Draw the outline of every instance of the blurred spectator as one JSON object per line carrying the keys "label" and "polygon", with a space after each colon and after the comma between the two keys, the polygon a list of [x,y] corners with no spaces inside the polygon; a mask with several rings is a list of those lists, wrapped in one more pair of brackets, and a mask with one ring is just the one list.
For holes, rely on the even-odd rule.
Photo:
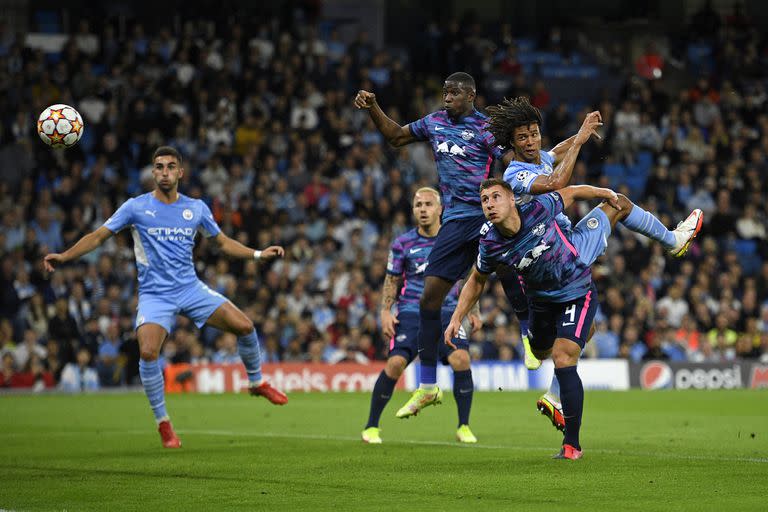
{"label": "blurred spectator", "polygon": [[76,357],[76,362],[67,364],[63,369],[59,385],[60,389],[67,392],[88,391],[94,391],[100,388],[98,375],[95,369],[90,366],[91,356],[89,350],[82,348],[78,350]]}

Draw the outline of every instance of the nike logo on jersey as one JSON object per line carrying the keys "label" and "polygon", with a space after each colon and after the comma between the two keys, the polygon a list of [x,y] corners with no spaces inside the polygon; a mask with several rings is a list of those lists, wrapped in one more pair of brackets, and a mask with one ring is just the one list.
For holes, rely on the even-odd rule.
{"label": "nike logo on jersey", "polygon": [[436,128],[435,126],[435,131],[440,131],[444,129],[444,127],[437,126]]}
{"label": "nike logo on jersey", "polygon": [[156,210],[145,210],[145,214],[150,216],[154,218],[156,218]]}
{"label": "nike logo on jersey", "polygon": [[422,250],[424,248],[422,247],[417,247],[419,248],[414,248],[410,249],[410,254],[414,254]]}

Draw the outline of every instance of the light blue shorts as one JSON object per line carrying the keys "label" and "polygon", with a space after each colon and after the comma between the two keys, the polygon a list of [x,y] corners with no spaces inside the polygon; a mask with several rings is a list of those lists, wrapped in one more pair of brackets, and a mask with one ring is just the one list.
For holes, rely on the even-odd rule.
{"label": "light blue shorts", "polygon": [[598,207],[596,207],[575,226],[570,237],[574,247],[578,252],[579,258],[585,265],[590,266],[594,263],[596,259],[604,253],[607,246],[607,239],[611,232],[611,227],[610,222],[605,212]]}
{"label": "light blue shorts", "polygon": [[197,282],[172,293],[157,294],[144,292],[139,294],[137,317],[135,323],[135,329],[146,323],[160,324],[170,335],[175,324],[175,318],[177,314],[181,314],[191,319],[198,328],[202,327],[214,312],[229,299],[211,289],[204,283],[198,280]]}

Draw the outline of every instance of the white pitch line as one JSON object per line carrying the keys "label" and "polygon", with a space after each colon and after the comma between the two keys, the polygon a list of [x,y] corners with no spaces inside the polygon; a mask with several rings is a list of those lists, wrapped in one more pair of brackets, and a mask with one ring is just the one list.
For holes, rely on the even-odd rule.
{"label": "white pitch line", "polygon": [[[244,432],[221,430],[186,430],[177,430],[181,434],[234,437],[279,438],[314,440],[323,441],[362,442],[359,437],[310,434],[300,434],[265,432]],[[428,446],[437,446],[462,449],[476,449],[553,452],[554,447],[479,444],[469,445],[456,442],[415,440],[395,440],[386,442],[386,444]],[[768,463],[768,458],[750,457],[724,457],[701,455],[688,455],[657,452],[635,452],[627,455],[632,456],[642,456],[648,458],[660,458],[697,461]],[[43,433],[41,437],[70,436],[78,436],[98,434],[129,435],[147,435],[149,430],[101,430],[97,431],[59,431]],[[587,452],[622,456],[622,451],[614,449],[589,448]],[[0,438],[16,437],[41,436],[38,432],[1,433]]]}
{"label": "white pitch line", "polygon": [[[361,443],[360,437],[308,434],[298,434],[263,432],[240,432],[220,430],[184,430],[179,433],[219,436],[243,437],[280,438],[354,442]],[[402,444],[432,446],[441,446],[464,449],[488,449],[495,450],[540,451],[553,452],[553,447],[529,446],[499,445],[476,444],[472,445],[441,441],[405,440],[387,441],[387,444]],[[637,452],[629,455],[634,456],[642,455],[647,457],[691,460],[737,462],[768,463],[768,458],[744,457],[729,457],[707,456],[674,454],[654,452],[647,452],[643,453]],[[622,451],[614,449],[588,449],[588,452],[615,455],[621,455]]]}

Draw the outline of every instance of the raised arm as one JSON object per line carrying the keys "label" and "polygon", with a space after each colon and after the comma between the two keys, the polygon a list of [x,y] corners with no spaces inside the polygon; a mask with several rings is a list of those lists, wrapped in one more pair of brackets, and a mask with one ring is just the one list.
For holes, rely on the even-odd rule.
{"label": "raised arm", "polygon": [[558,151],[562,152],[567,144],[567,148],[561,161],[556,166],[553,173],[549,175],[540,175],[532,182],[530,190],[531,194],[542,194],[554,191],[566,187],[570,181],[572,174],[581,146],[588,141],[593,134],[598,136],[596,130],[602,123],[599,114],[593,112],[587,116],[577,134],[557,145],[555,149],[562,146]]}
{"label": "raised arm", "polygon": [[484,274],[479,272],[475,266],[464,284],[456,307],[444,335],[444,342],[448,345],[455,349],[452,339],[458,336],[462,321],[470,312],[477,302],[481,295],[488,278],[488,274]]}
{"label": "raised arm", "polygon": [[361,89],[357,94],[354,101],[355,106],[360,109],[367,109],[372,120],[389,144],[395,147],[399,147],[418,141],[411,132],[408,126],[401,126],[386,115],[377,103],[375,94]]}
{"label": "raised arm", "polygon": [[[555,165],[559,164],[563,159],[568,150],[572,145],[577,135],[574,135],[557,144],[556,146],[549,151],[553,156]],[[593,111],[587,115],[585,120],[590,118],[590,116],[597,118],[598,122],[602,124],[602,118],[599,111]],[[593,132],[594,136],[599,139],[603,138],[596,132]]]}
{"label": "raised arm", "polygon": [[44,266],[47,272],[53,272],[58,265],[77,259],[86,254],[92,251],[101,245],[108,239],[113,236],[113,232],[107,228],[102,226],[94,231],[85,235],[81,238],[70,248],[62,253],[53,253],[49,254],[44,257]]}
{"label": "raised arm", "polygon": [[607,201],[609,205],[618,210],[622,209],[620,205],[618,196],[613,190],[585,185],[578,185],[576,186],[570,186],[557,191],[563,199],[564,207],[569,207],[574,201],[581,200],[602,199]]}
{"label": "raised arm", "polygon": [[381,300],[380,317],[383,336],[385,340],[391,339],[395,334],[395,327],[399,322],[394,314],[392,314],[391,309],[397,299],[398,291],[401,287],[403,281],[402,277],[387,273],[386,275],[381,294],[382,296]]}
{"label": "raised arm", "polygon": [[285,252],[283,247],[279,246],[271,246],[261,251],[252,249],[229,237],[222,232],[220,232],[211,239],[223,253],[233,258],[242,259],[254,258],[261,261],[265,261],[284,256]]}

